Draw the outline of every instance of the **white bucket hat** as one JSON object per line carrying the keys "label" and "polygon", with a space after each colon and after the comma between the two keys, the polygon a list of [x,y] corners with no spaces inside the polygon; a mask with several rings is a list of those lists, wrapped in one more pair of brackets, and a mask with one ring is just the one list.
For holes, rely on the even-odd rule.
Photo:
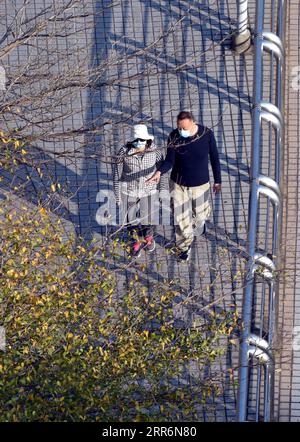
{"label": "white bucket hat", "polygon": [[145,140],[153,140],[154,138],[154,136],[149,134],[148,131],[147,126],[143,124],[138,124],[133,126],[132,134],[131,139],[134,140],[139,138]]}

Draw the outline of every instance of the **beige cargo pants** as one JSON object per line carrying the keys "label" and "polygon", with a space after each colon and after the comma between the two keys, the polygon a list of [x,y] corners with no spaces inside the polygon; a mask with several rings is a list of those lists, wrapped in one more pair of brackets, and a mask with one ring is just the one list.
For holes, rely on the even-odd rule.
{"label": "beige cargo pants", "polygon": [[209,182],[199,186],[191,187],[182,186],[176,183],[171,180],[170,187],[173,198],[174,219],[176,243],[179,249],[185,251],[192,243],[195,235],[199,235],[202,233],[205,221],[211,215],[211,207],[209,202],[210,184]]}

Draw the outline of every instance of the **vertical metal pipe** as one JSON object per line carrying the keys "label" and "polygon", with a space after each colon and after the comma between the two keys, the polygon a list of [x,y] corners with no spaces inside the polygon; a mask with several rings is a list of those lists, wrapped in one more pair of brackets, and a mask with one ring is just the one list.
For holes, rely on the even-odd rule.
{"label": "vertical metal pipe", "polygon": [[271,360],[265,365],[265,370],[264,391],[264,421],[269,423],[272,419],[273,413],[274,412],[273,407],[273,402],[272,398],[274,390],[274,362],[275,361]]}
{"label": "vertical metal pipe", "polygon": [[[278,63],[277,66],[276,96],[276,106],[281,110],[283,106],[283,89],[284,85],[283,76],[283,71],[284,61],[282,64]],[[279,0],[278,5],[277,33],[277,34],[283,42],[284,34],[285,12],[285,0]],[[280,182],[281,175],[280,170],[282,162],[282,158],[281,147],[283,143],[283,130],[280,134],[280,140],[278,134],[276,141],[276,155],[277,161],[275,169],[275,181]]]}
{"label": "vertical metal pipe", "polygon": [[[252,122],[251,159],[250,186],[248,224],[248,244],[247,248],[248,254],[246,285],[244,292],[242,317],[243,327],[241,334],[238,404],[238,421],[247,421],[249,385],[249,360],[252,351],[249,343],[252,323],[252,314],[255,279],[255,269],[253,265],[257,245],[256,238],[258,227],[259,197],[260,191],[273,201],[272,260],[275,259],[277,265],[278,261],[277,255],[280,235],[280,227],[282,211],[282,201],[275,184],[280,184],[282,163],[282,151],[284,130],[281,126],[281,117],[284,97],[283,88],[284,62],[281,51],[281,42],[284,36],[286,1],[278,0],[277,36],[271,32],[263,32],[264,0],[256,0],[256,25],[254,43],[254,82]],[[276,282],[272,276],[270,282],[269,310],[268,315],[269,322],[267,346],[269,350],[265,350],[268,361],[261,361],[264,366],[264,421],[270,421],[273,416],[273,407],[275,372],[275,362],[272,355],[274,324],[275,318]],[[275,152],[275,181],[264,176],[264,185],[276,191],[273,196],[271,192],[262,192],[260,184],[261,180],[260,173],[261,139],[262,107],[263,111],[279,118],[279,122],[275,124],[276,129]],[[276,100],[275,107],[271,102],[262,104],[263,90],[263,58],[264,48],[277,56]],[[256,420],[259,419],[259,399],[257,396],[256,413]],[[256,393],[258,392],[260,383],[260,369],[259,369]],[[239,21],[239,28],[243,25]],[[271,137],[271,128],[268,133]]]}
{"label": "vertical metal pipe", "polygon": [[248,0],[238,0],[238,34],[242,34],[246,32],[247,31],[248,23]]}
{"label": "vertical metal pipe", "polygon": [[232,40],[232,48],[236,54],[247,54],[251,49],[251,33],[248,27],[248,0],[237,0],[237,29],[235,34]]}
{"label": "vertical metal pipe", "polygon": [[[285,65],[285,37],[286,15],[286,6],[287,2],[284,0],[278,0],[277,34],[282,41],[284,50],[283,61],[281,67],[278,63],[277,70],[277,85],[276,104],[283,114],[284,104],[284,95],[285,73],[283,66]],[[276,144],[276,153],[277,159],[275,180],[281,185],[282,172],[284,161],[283,161],[285,141],[284,138],[285,133],[284,124],[285,124],[283,120],[283,126],[280,135],[280,139]],[[273,314],[272,323],[270,327],[274,336],[272,340],[276,346],[277,336],[275,326],[274,327],[278,310],[277,298],[276,293],[278,294],[279,286],[277,281],[274,288],[272,286]],[[280,246],[281,240],[282,217],[280,216],[278,219],[277,229],[278,227],[278,250],[276,254],[277,265],[280,266],[281,258]],[[274,374],[272,378],[272,382],[271,395],[274,396],[275,386],[275,370],[276,358],[275,356],[274,365]],[[271,400],[271,419],[274,415],[274,402]],[[279,212],[281,215],[283,210],[282,201],[282,197],[280,200]],[[273,291],[275,292],[275,296],[273,295]]]}
{"label": "vertical metal pipe", "polygon": [[268,317],[269,315],[268,332],[268,338],[271,343],[273,341],[274,327],[274,323],[275,317],[274,319],[275,307],[275,297],[274,284],[272,281],[269,285],[269,310]]}
{"label": "vertical metal pipe", "polygon": [[251,272],[252,258],[255,254],[256,240],[258,202],[257,195],[257,184],[256,180],[259,174],[261,133],[260,124],[260,112],[259,105],[261,101],[262,93],[262,38],[264,7],[264,0],[256,0],[256,29],[254,43],[254,98],[252,116],[251,170],[250,177],[251,182],[249,204],[248,245],[247,277],[243,300],[242,315],[243,329],[241,334],[240,355],[239,385],[238,404],[238,421],[245,421],[247,417],[248,392],[249,374],[248,339],[251,332],[252,308],[253,301],[252,297],[253,293],[253,276]]}

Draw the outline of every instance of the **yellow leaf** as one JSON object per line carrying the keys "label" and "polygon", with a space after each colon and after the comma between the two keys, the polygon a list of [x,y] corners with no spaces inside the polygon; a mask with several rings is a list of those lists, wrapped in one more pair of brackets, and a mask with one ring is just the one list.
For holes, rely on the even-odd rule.
{"label": "yellow leaf", "polygon": [[43,207],[39,209],[39,212],[43,215],[47,214],[46,213],[46,209]]}

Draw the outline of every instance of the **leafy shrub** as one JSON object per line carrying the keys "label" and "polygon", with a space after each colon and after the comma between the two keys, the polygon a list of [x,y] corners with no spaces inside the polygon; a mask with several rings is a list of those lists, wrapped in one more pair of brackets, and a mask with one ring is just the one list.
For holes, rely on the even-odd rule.
{"label": "leafy shrub", "polygon": [[[124,245],[117,239],[103,246],[95,241],[85,242],[71,234],[66,238],[65,231],[58,219],[55,225],[47,209],[39,206],[35,213],[23,206],[11,210],[9,200],[2,203],[0,225],[1,268],[0,287],[2,324],[5,328],[7,343],[0,360],[0,415],[2,421],[111,421],[192,420],[199,417],[199,411],[210,396],[222,394],[221,380],[208,369],[225,349],[221,339],[228,337],[237,323],[237,312],[211,312],[191,323],[177,324],[173,311],[178,294],[172,287],[157,283],[149,294],[136,271],[121,294],[117,289],[118,273],[109,266],[111,256],[117,256]],[[185,299],[185,308],[193,301]]]}

